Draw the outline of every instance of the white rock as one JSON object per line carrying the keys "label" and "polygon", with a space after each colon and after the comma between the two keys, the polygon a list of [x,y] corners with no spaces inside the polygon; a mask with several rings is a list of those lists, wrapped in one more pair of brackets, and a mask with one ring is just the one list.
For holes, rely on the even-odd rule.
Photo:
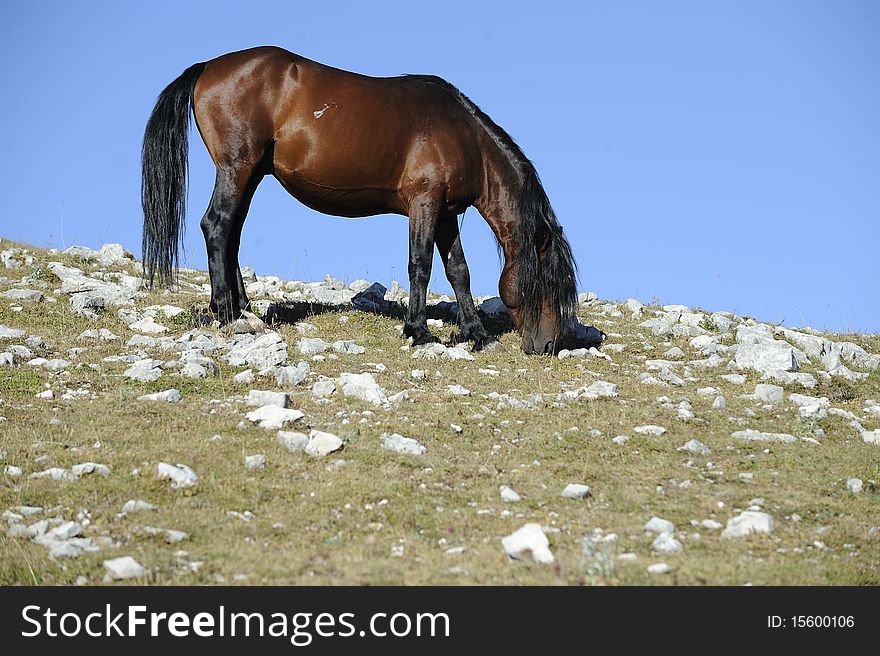
{"label": "white rock", "polygon": [[705,519],[699,522],[700,526],[710,530],[717,530],[721,528],[722,524],[714,520],[710,519]]}
{"label": "white rock", "polygon": [[266,458],[264,454],[245,455],[245,463],[246,469],[253,471],[254,470],[260,470],[265,469],[266,463]]}
{"label": "white rock", "polygon": [[24,336],[26,334],[24,330],[13,328],[0,324],[0,340],[8,340],[17,339]]}
{"label": "white rock", "polygon": [[260,371],[270,369],[285,362],[288,356],[286,344],[278,333],[273,331],[267,331],[257,338],[253,338],[249,335],[236,344],[227,355],[227,361],[234,366],[242,366],[246,364]]}
{"label": "white rock", "polygon": [[461,360],[467,360],[471,361],[476,358],[461,347],[448,347],[439,343],[432,343],[417,347],[413,350],[412,359],[438,359]]}
{"label": "white rock", "polygon": [[[749,368],[762,373],[770,371],[796,371],[798,367],[794,349],[784,342],[768,338],[768,339],[751,343],[739,343],[736,354],[736,365],[741,369]],[[739,329],[737,334],[739,340]]]}
{"label": "white rock", "polygon": [[388,401],[385,392],[375,381],[374,376],[370,373],[355,374],[351,373],[342,373],[337,382],[340,385],[345,396],[353,396],[362,400],[376,405],[380,405]]}
{"label": "white rock", "polygon": [[146,570],[135,559],[130,556],[125,556],[117,558],[103,561],[104,567],[107,571],[109,578],[117,580],[141,577],[145,576]]}
{"label": "white rock", "polygon": [[12,478],[17,478],[21,476],[23,472],[21,468],[16,466],[10,465],[6,464],[8,465],[4,465],[4,474]]}
{"label": "white rock", "polygon": [[163,334],[169,331],[167,327],[158,323],[151,317],[147,316],[140,320],[129,324],[129,329],[136,332],[150,334]]}
{"label": "white rock", "polygon": [[344,354],[360,354],[365,353],[366,349],[364,347],[357,344],[353,341],[343,340],[338,340],[331,345],[333,350],[337,353]]}
{"label": "white rock", "polygon": [[699,440],[693,439],[685,443],[679,450],[683,450],[698,455],[706,456],[710,454],[709,448]]}
{"label": "white rock", "polygon": [[151,382],[157,380],[161,377],[163,373],[160,367],[162,360],[144,359],[134,362],[123,374],[124,376],[140,382]]}
{"label": "white rock", "polygon": [[644,425],[633,428],[634,432],[645,435],[660,436],[666,433],[668,431],[663,427],[655,425]]}
{"label": "white rock", "polygon": [[849,478],[846,483],[848,491],[853,494],[859,494],[863,489],[863,480],[856,478]]}
{"label": "white rock", "polygon": [[182,377],[197,379],[206,378],[208,375],[208,369],[204,366],[195,362],[187,362],[181,369],[179,373]]}
{"label": "white rock", "polygon": [[294,422],[302,418],[305,414],[300,411],[293,409],[282,408],[276,405],[265,405],[255,410],[250,412],[245,415],[248,420],[258,424],[261,428],[270,429],[278,429],[288,423]]}
{"label": "white rock", "polygon": [[179,390],[173,388],[163,391],[139,396],[137,400],[142,401],[159,401],[171,403],[179,402],[182,398],[182,396]]}
{"label": "white rock", "polygon": [[772,517],[768,513],[753,511],[745,511],[727,521],[727,526],[721,534],[721,538],[733,538],[746,536],[753,533],[771,533],[774,527],[774,522]]}
{"label": "white rock", "polygon": [[764,432],[752,429],[748,429],[732,433],[732,438],[753,441],[766,441],[786,443],[792,443],[797,441],[797,438],[789,434],[774,433]]}
{"label": "white rock", "polygon": [[281,367],[277,369],[276,381],[279,386],[295,386],[302,382],[308,375],[310,371],[310,365],[304,361],[299,361],[296,365]]}
{"label": "white rock", "polygon": [[775,404],[782,403],[784,396],[784,389],[780,386],[769,384],[757,384],[751,398],[755,400],[763,401],[767,403]]}
{"label": "white rock", "polygon": [[246,402],[248,406],[260,406],[273,405],[282,408],[286,408],[289,402],[289,394],[282,392],[278,392],[266,390],[250,390]]}
{"label": "white rock", "polygon": [[583,484],[572,483],[567,485],[560,494],[561,497],[573,499],[585,499],[591,495],[590,487]]}
{"label": "white rock", "polygon": [[675,527],[673,523],[667,520],[654,516],[643,526],[646,531],[657,533],[664,533],[673,534],[675,530]]}
{"label": "white rock", "polygon": [[712,408],[718,410],[722,410],[726,409],[727,405],[725,397],[719,395],[713,400]]}
{"label": "white rock", "polygon": [[301,355],[312,355],[326,351],[331,346],[319,338],[303,338],[299,340],[297,347]]}
{"label": "white rock", "polygon": [[671,567],[666,563],[656,563],[647,567],[647,572],[654,574],[663,574],[667,573],[671,571]]}
{"label": "white rock", "polygon": [[311,391],[312,395],[318,398],[332,396],[336,391],[336,385],[335,381],[327,379],[328,380],[320,380],[315,382],[312,386]]}
{"label": "white rock", "polygon": [[303,452],[309,444],[309,437],[305,434],[300,432],[282,431],[277,432],[277,439],[279,443],[292,453]]}
{"label": "white rock", "polygon": [[549,541],[538,523],[528,523],[510,535],[502,538],[502,545],[509,558],[520,560],[530,560],[537,563],[548,564],[554,562],[554,557],[549,548]]}
{"label": "white rock", "polygon": [[602,397],[606,397],[610,398],[618,396],[618,390],[617,385],[604,381],[596,381],[585,387],[580,394],[580,396],[592,400]]}
{"label": "white rock", "polygon": [[50,400],[54,398],[54,394],[51,389],[35,394],[35,398],[47,400]]}
{"label": "white rock", "polygon": [[613,438],[612,437],[612,442],[616,444],[621,445],[625,444],[630,438],[626,435],[620,435]]}
{"label": "white rock", "polygon": [[96,474],[105,478],[109,476],[110,472],[110,468],[107,466],[102,464],[91,462],[84,462],[86,463],[77,464],[72,466],[68,476],[74,479],[78,479],[85,475]]}
{"label": "white rock", "polygon": [[253,383],[255,379],[254,373],[251,369],[247,369],[233,376],[233,381],[240,384],[246,384],[248,385]]}
{"label": "white rock", "polygon": [[656,537],[652,543],[652,549],[658,553],[671,554],[680,552],[683,548],[682,544],[668,533],[662,532]]}
{"label": "white rock", "polygon": [[174,489],[182,489],[194,486],[197,482],[198,478],[194,471],[188,466],[181,464],[173,465],[163,462],[159,462],[157,468],[157,476],[159,480],[171,480],[171,487]]}
{"label": "white rock", "polygon": [[499,488],[499,492],[501,497],[503,501],[508,502],[517,502],[521,500],[521,496],[511,488],[505,485],[501,485]]}
{"label": "white rock", "polygon": [[741,385],[745,383],[747,379],[745,375],[739,374],[724,374],[719,377],[723,380],[732,384]]}
{"label": "white rock", "polygon": [[415,369],[411,371],[411,377],[415,380],[425,380],[426,376],[425,370]]}
{"label": "white rock", "polygon": [[344,443],[339,437],[330,433],[314,430],[309,433],[309,440],[305,450],[309,455],[320,457],[325,456],[342,448]]}
{"label": "white rock", "polygon": [[382,435],[383,447],[401,454],[423,455],[428,450],[424,446],[414,439],[410,438],[404,437],[396,433],[390,434],[386,433]]}
{"label": "white rock", "polygon": [[864,442],[868,444],[880,445],[880,429],[876,429],[871,431],[862,431],[861,436]]}
{"label": "white rock", "polygon": [[133,499],[126,502],[123,506],[121,511],[124,515],[132,512],[156,510],[156,506],[148,502],[141,500],[135,500]]}
{"label": "white rock", "polygon": [[468,389],[458,384],[448,385],[447,388],[448,392],[454,395],[461,396],[468,396],[472,393]]}

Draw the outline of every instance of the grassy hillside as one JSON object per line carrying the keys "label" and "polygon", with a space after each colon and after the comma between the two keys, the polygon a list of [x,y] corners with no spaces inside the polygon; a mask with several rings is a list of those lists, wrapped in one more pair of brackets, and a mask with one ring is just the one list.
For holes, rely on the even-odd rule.
{"label": "grassy hillside", "polygon": [[[857,381],[822,376],[823,364],[813,357],[798,370],[816,376],[817,388],[787,384],[781,403],[747,398],[761,380],[758,372],[728,368],[733,352],[722,350],[717,366],[687,365],[707,357],[691,345],[692,335],[658,336],[642,325],[658,308],[646,307],[637,319],[625,305],[594,301],[581,305],[579,319],[608,333],[599,357],[540,358],[524,356],[513,333],[501,335],[501,348],[466,360],[414,360],[394,318],[345,309],[304,317],[314,328],[291,322],[269,326],[287,342],[290,364],[309,362],[309,375],[297,385],[279,386],[274,375],[239,384],[232,377],[244,369],[225,362],[226,347],[204,353],[219,369],[207,378],[182,378],[178,350],[125,345],[136,333],[110,304],[92,320],[76,315],[49,264],[58,261],[87,273],[124,271],[138,276],[135,262],[106,264],[2,241],[13,268],[0,269],[0,294],[14,288],[42,291],[42,301],[0,298],[0,325],[25,334],[0,340],[0,353],[20,344],[32,352],[0,370],[0,501],[0,584],[101,583],[105,560],[131,555],[146,571],[134,581],[158,584],[797,584],[880,584],[880,445],[865,442],[862,434],[880,426],[870,400],[880,401],[880,369]],[[287,391],[303,417],[284,430],[332,432],[343,440],[343,449],[323,457],[287,450],[272,431],[247,421],[245,399],[251,389]],[[173,318],[155,317],[176,339],[194,328],[191,309],[206,304],[204,272],[182,272],[182,290],[138,294],[129,310],[172,304],[187,311]],[[370,372],[388,396],[407,390],[406,400],[377,406],[341,392],[316,398],[311,385],[346,373]],[[550,565],[510,559],[500,540],[529,522],[542,524],[556,560]],[[49,548],[17,530],[45,519],[49,530],[68,521],[79,522],[83,549],[76,557],[50,556]],[[725,524],[749,506],[773,516],[772,533],[721,538]],[[296,344],[304,337],[355,341],[365,353],[300,355]],[[162,377],[146,384],[123,376],[131,363],[112,359],[137,354],[164,362]],[[679,553],[656,553],[645,525],[654,516],[673,522]],[[179,490],[157,477],[158,462],[187,464],[199,477],[196,486]],[[854,414],[804,415],[790,399],[790,393],[827,397],[829,406]],[[89,462],[110,468],[65,481],[30,474]],[[385,432],[416,439],[427,449],[423,455],[400,454],[382,447]],[[735,344],[738,316],[724,332],[705,314],[697,329],[725,347]],[[618,396],[592,399],[562,395],[599,381],[616,384]],[[751,441],[731,437],[745,428],[794,436],[792,443]],[[880,353],[878,335],[825,336]],[[141,395],[173,388],[183,395],[177,404],[137,400]],[[591,486],[584,500],[559,495],[570,482]],[[110,330],[118,339],[79,338],[83,330]],[[128,500],[144,500],[156,509],[121,512]],[[679,449],[693,439],[709,448],[707,456]],[[498,492],[503,484],[519,493],[520,501],[504,502]],[[265,468],[246,468],[245,457],[264,454]],[[663,435],[641,434],[633,430],[647,424],[666,428]],[[184,531],[188,537],[169,545],[164,529]],[[201,331],[221,345],[229,337],[207,327]],[[48,367],[27,362],[36,358],[67,360]],[[746,376],[742,385],[720,378],[735,371]],[[449,324],[431,329],[443,339],[454,330]],[[650,573],[650,564],[667,563],[667,573]],[[846,485],[854,477],[864,484],[855,494]],[[649,371],[651,359],[673,362]],[[453,394],[451,385],[464,386],[470,395]],[[25,516],[19,506],[42,508]],[[723,395],[726,408],[712,406]]]}

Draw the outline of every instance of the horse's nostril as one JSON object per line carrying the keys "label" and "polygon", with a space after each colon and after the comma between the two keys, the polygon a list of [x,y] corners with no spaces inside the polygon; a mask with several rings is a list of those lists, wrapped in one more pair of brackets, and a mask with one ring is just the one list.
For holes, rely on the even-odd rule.
{"label": "horse's nostril", "polygon": [[543,350],[543,354],[546,355],[552,355],[553,353],[554,344],[554,340],[550,340],[545,343]]}

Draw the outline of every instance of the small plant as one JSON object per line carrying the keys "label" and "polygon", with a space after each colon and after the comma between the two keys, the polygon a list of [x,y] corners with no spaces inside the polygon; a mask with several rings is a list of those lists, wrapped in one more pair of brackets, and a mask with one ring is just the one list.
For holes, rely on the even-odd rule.
{"label": "small plant", "polygon": [[838,376],[833,376],[829,382],[822,389],[824,395],[828,397],[831,402],[842,402],[851,401],[855,399],[857,395],[855,386],[850,381]]}

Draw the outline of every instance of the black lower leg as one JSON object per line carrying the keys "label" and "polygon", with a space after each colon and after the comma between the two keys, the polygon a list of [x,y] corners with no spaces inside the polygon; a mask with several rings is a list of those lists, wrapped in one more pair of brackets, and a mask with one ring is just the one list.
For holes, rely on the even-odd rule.
{"label": "black lower leg", "polygon": [[462,246],[456,217],[452,216],[442,221],[437,230],[437,244],[445,269],[446,274],[455,294],[458,305],[458,320],[460,332],[452,337],[452,341],[473,341],[476,351],[495,340],[486,331],[478,315],[470,288],[470,276]]}
{"label": "black lower leg", "polygon": [[404,328],[404,335],[413,338],[413,345],[417,345],[439,341],[427,328],[427,289],[432,266],[435,223],[436,225],[436,205],[428,199],[416,202],[416,206],[410,212],[409,244],[409,264],[408,268],[410,288],[409,303]]}

